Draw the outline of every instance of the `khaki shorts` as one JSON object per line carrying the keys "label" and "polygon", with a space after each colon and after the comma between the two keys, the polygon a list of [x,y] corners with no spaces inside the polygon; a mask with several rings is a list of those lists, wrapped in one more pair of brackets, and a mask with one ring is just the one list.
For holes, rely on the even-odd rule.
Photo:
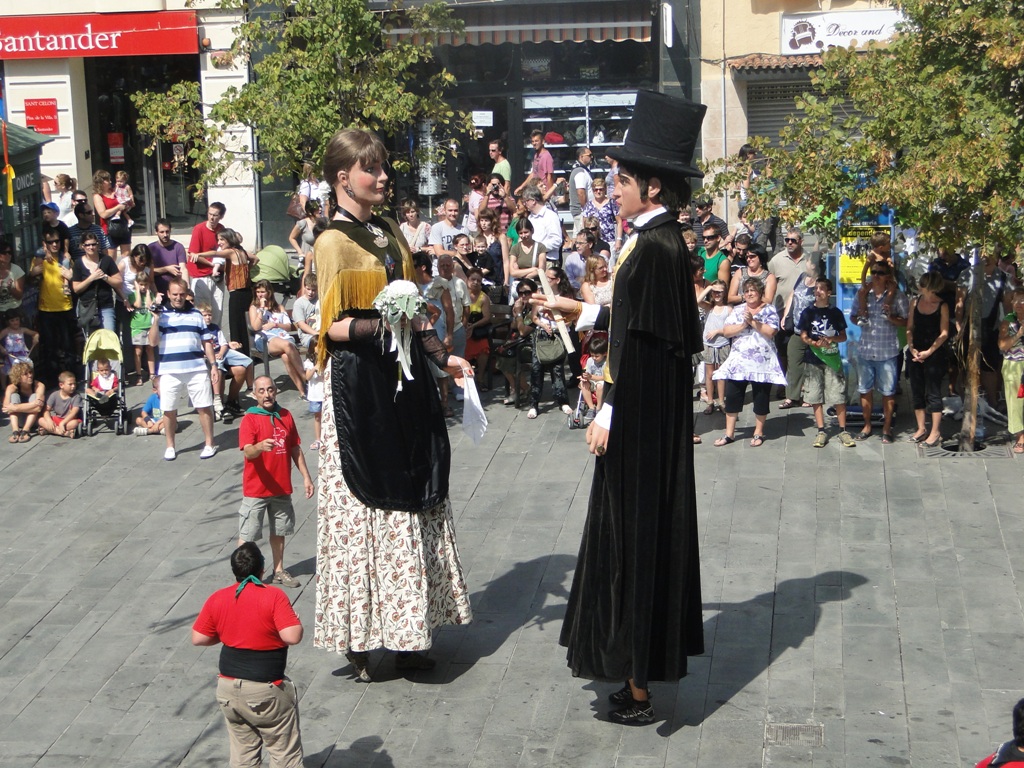
{"label": "khaki shorts", "polygon": [[299,726],[299,715],[295,685],[286,677],[280,685],[239,679],[218,678],[216,698],[228,727],[230,766],[260,765],[252,761],[265,751],[270,759],[270,764],[279,768],[303,768],[303,754]]}
{"label": "khaki shorts", "polygon": [[812,404],[837,405],[846,403],[846,382],[844,374],[825,364],[818,365],[805,363],[802,397],[805,402]]}
{"label": "khaki shorts", "polygon": [[295,514],[290,495],[270,497],[244,497],[239,512],[239,539],[248,542],[255,542],[262,538],[263,521],[265,513],[269,512],[269,527],[271,536],[288,536],[294,532]]}

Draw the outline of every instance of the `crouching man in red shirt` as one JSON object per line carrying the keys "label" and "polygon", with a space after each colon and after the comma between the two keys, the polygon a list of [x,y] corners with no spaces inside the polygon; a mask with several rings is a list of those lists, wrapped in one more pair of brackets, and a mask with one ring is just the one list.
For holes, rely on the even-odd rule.
{"label": "crouching man in red shirt", "polygon": [[262,584],[264,557],[255,543],[245,542],[231,555],[231,565],[237,584],[217,591],[207,599],[193,627],[192,644],[199,646],[221,644],[217,698],[230,735],[230,768],[259,768],[265,746],[272,768],[302,768],[303,761],[296,690],[294,685],[284,674],[289,646],[301,642],[304,629],[282,589]]}

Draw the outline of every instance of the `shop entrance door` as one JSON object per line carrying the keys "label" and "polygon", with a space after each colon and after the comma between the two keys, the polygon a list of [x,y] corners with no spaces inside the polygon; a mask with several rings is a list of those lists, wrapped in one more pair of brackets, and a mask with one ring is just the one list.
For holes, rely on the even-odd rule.
{"label": "shop entrance door", "polygon": [[[174,82],[199,79],[199,57],[191,55],[166,55],[150,57],[85,58],[91,162],[93,171],[106,170],[113,176],[119,171],[126,170],[136,198],[136,208],[129,213],[135,223],[133,236],[144,236],[153,232],[156,218],[168,218],[177,233],[186,232],[206,217],[206,201],[195,199],[194,190],[199,174],[176,159],[188,151],[182,143],[160,143],[152,155],[143,153],[150,139],[140,135],[136,127],[138,114],[129,96],[139,90],[165,92]],[[91,191],[91,179],[79,179],[79,186]]]}

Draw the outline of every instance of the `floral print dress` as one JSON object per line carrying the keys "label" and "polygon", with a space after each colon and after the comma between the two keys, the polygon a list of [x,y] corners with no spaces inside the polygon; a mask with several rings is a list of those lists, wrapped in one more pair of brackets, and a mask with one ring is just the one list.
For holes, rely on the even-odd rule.
{"label": "floral print dress", "polygon": [[314,646],[340,653],[385,648],[396,651],[425,651],[431,647],[431,629],[440,625],[469,623],[472,618],[468,591],[459,558],[450,501],[446,499],[430,511],[413,513],[365,507],[348,488],[342,471],[331,386],[331,366],[326,367],[318,487],[317,571]]}
{"label": "floral print dress", "polygon": [[[780,366],[774,342],[747,325],[742,332],[732,338],[731,350],[727,359],[713,374],[713,380],[729,380],[786,385],[786,379]],[[765,304],[754,315],[755,319],[776,329],[780,328],[777,310],[772,304]],[[747,307],[742,304],[734,308],[725,322],[725,326],[742,323]]]}

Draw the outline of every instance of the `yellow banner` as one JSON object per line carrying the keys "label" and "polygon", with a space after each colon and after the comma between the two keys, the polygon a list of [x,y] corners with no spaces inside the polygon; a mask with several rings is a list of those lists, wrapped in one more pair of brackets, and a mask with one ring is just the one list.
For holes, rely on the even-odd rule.
{"label": "yellow banner", "polygon": [[845,225],[840,230],[840,247],[838,277],[839,284],[860,284],[862,280],[862,274],[867,255],[871,252],[870,239],[874,233],[879,232],[891,235],[891,227],[879,224]]}

